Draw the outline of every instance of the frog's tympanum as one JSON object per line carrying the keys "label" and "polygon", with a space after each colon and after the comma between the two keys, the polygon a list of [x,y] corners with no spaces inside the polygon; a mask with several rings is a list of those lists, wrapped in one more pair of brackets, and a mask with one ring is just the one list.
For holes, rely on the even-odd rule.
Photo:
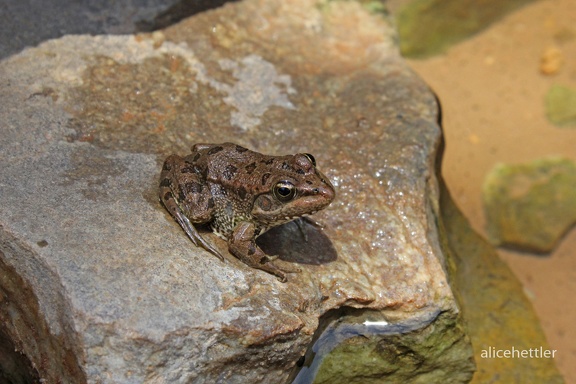
{"label": "frog's tympanum", "polygon": [[199,234],[194,224],[209,224],[214,232],[228,242],[229,252],[248,265],[274,274],[282,281],[286,281],[285,272],[293,272],[299,269],[281,267],[272,262],[276,257],[265,254],[255,242],[256,237],[273,227],[315,212],[328,206],[335,197],[334,188],[325,176],[317,170],[314,157],[308,153],[282,156],[270,156],[261,154],[232,143],[219,144],[197,144],[193,146],[192,153],[183,158],[176,155],[169,156],[164,163],[160,179],[159,198],[166,208],[175,218],[195,245],[202,247],[222,260],[223,256]]}

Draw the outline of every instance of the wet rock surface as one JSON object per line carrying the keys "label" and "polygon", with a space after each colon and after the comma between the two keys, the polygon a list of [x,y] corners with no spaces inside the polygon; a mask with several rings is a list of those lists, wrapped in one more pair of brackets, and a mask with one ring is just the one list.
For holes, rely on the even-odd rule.
{"label": "wet rock surface", "polygon": [[[452,363],[462,381],[471,376],[471,348],[459,326],[458,309],[445,273],[445,258],[437,236],[438,191],[434,164],[440,140],[436,100],[426,86],[407,69],[396,49],[392,27],[379,15],[372,15],[355,2],[317,3],[303,0],[289,3],[257,0],[231,4],[190,18],[161,32],[131,36],[70,36],[46,42],[0,63],[1,157],[4,169],[0,175],[0,248],[7,278],[20,279],[30,292],[23,305],[2,317],[7,336],[31,362],[38,376],[50,382],[283,382],[296,376],[298,366],[312,366],[307,351],[326,315],[343,307],[374,311],[375,328],[363,322],[362,334],[418,332],[427,332],[439,318],[449,318],[451,343]],[[193,245],[156,199],[161,162],[171,153],[186,154],[193,143],[233,141],[264,154],[312,153],[337,190],[337,200],[314,217],[325,229],[307,226],[307,242],[290,222],[259,240],[286,258],[303,269],[284,283],[229,256],[223,262]],[[22,300],[2,283],[4,306]],[[227,256],[226,244],[208,232],[203,235]],[[438,353],[417,355],[430,364]],[[393,375],[393,367],[380,373],[379,379]]]}

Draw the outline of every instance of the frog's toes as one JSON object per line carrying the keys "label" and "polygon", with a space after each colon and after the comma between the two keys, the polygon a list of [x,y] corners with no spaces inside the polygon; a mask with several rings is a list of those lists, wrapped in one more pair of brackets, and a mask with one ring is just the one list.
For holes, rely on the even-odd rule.
{"label": "frog's toes", "polygon": [[293,263],[285,261],[280,259],[276,259],[272,264],[277,268],[282,271],[288,273],[298,273],[302,271],[298,266]]}

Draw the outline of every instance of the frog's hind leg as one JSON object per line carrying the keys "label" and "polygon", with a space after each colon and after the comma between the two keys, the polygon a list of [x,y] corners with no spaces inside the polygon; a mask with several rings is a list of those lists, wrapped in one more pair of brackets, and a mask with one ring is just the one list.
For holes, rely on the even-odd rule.
{"label": "frog's hind leg", "polygon": [[159,199],[170,213],[177,221],[191,240],[195,246],[200,246],[220,259],[220,260],[224,261],[224,257],[211,245],[203,239],[185,214],[174,196],[172,180],[172,173],[175,168],[173,163],[181,159],[174,155],[171,156],[165,161],[161,175],[159,193]]}
{"label": "frog's hind leg", "polygon": [[197,230],[194,226],[189,220],[182,212],[180,208],[176,204],[176,212],[174,212],[170,209],[169,209],[172,214],[186,233],[191,240],[196,246],[200,246],[211,253],[216,256],[221,260],[224,261],[224,257],[211,245],[199,234]]}

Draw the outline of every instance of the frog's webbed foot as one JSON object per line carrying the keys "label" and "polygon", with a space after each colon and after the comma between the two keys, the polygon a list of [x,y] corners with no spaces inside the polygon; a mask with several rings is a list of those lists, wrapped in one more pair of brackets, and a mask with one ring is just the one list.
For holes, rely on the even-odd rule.
{"label": "frog's webbed foot", "polygon": [[[187,217],[184,214],[181,209],[176,202],[173,197],[166,198],[164,194],[164,196],[161,200],[168,210],[173,216],[177,221],[191,240],[195,246],[199,246],[203,248],[217,257],[222,261],[224,261],[224,257],[210,244],[199,234],[197,230]],[[169,194],[171,195],[171,191]]]}
{"label": "frog's webbed foot", "polygon": [[229,246],[229,251],[240,260],[252,268],[263,270],[276,276],[282,282],[286,282],[287,278],[285,273],[293,273],[302,271],[297,267],[292,265],[281,260],[271,261],[276,260],[277,256],[270,256],[264,253],[255,243],[255,228],[254,224],[247,222],[242,222],[236,226],[228,242]]}

